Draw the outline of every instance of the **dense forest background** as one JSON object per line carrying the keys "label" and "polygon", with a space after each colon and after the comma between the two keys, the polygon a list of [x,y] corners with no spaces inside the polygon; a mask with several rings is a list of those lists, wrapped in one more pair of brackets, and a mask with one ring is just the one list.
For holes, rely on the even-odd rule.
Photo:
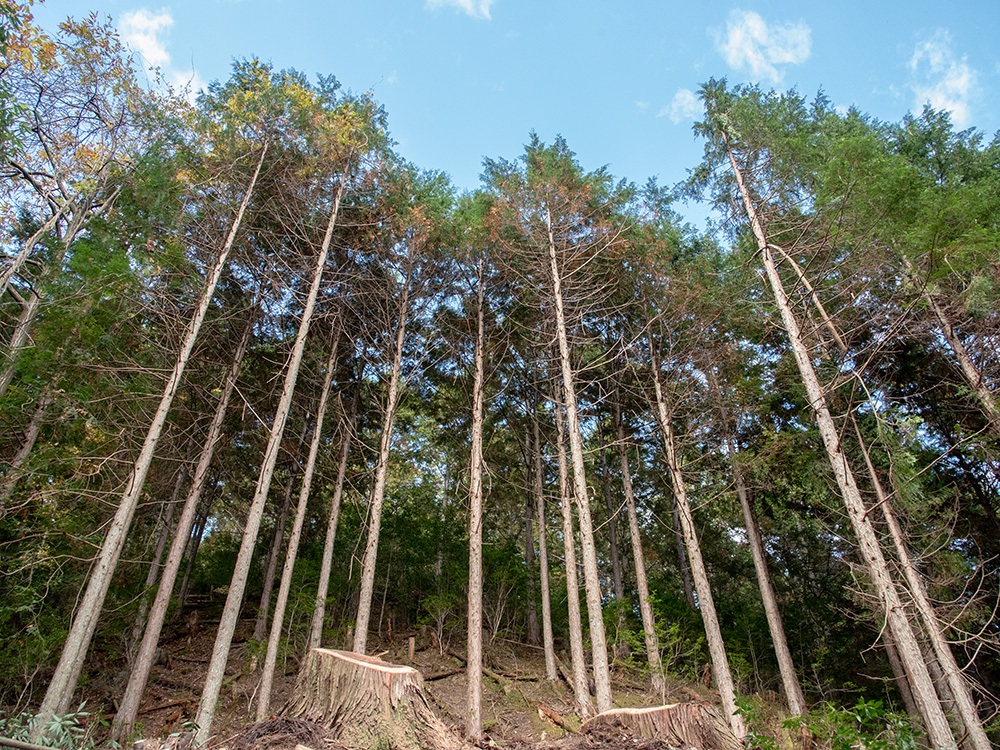
{"label": "dense forest background", "polygon": [[[569,653],[580,714],[611,707],[610,673],[627,669],[661,690],[666,674],[698,678],[709,665],[733,730],[756,740],[754,696],[780,692],[792,715],[850,709],[853,718],[902,712],[934,747],[988,748],[997,730],[1000,520],[1000,328],[1000,140],[953,128],[946,113],[929,109],[893,124],[833,108],[828,100],[710,81],[702,87],[704,159],[681,186],[635,185],[579,164],[569,144],[530,135],[522,153],[485,160],[480,189],[459,194],[444,174],[405,162],[394,150],[386,112],[370,96],[249,59],[190,103],[164,89],[144,87],[110,23],[90,16],[49,35],[33,25],[27,7],[3,4],[0,128],[3,256],[0,277],[0,704],[38,739],[78,706],[77,687],[100,681],[119,740],[129,736],[163,626],[204,605],[222,609],[216,646],[196,724],[207,738],[238,617],[255,617],[262,685],[257,712],[266,716],[273,665],[321,643],[365,653],[369,640],[424,628],[456,650],[503,637]],[[685,225],[671,207],[682,196],[712,204],[717,230],[705,234]]]}

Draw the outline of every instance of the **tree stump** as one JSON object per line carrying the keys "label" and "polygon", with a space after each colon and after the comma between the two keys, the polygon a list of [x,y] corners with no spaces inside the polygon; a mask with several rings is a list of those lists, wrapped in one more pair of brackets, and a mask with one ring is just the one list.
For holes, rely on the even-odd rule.
{"label": "tree stump", "polygon": [[282,711],[285,715],[312,721],[333,731],[337,739],[362,747],[390,747],[402,750],[462,750],[468,747],[434,714],[427,702],[421,674],[413,668],[388,663],[376,658],[348,652],[317,648],[310,651],[299,674],[295,692]]}
{"label": "tree stump", "polygon": [[706,750],[744,750],[742,745],[718,710],[710,704],[700,703],[680,703],[651,708],[615,709],[601,713],[585,722],[581,728],[581,733],[596,727],[624,727],[637,737],[662,739],[669,744]]}

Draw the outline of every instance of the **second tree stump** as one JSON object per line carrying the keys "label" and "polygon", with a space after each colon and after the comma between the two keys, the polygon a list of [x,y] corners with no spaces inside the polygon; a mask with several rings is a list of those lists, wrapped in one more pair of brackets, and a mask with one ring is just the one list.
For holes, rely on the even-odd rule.
{"label": "second tree stump", "polygon": [[388,663],[376,658],[348,652],[325,649],[312,649],[308,655],[299,675],[294,695],[282,710],[285,715],[309,720],[333,730],[338,738],[362,747],[388,746],[405,750],[460,750],[467,747],[433,712],[427,702],[421,674],[413,668]]}

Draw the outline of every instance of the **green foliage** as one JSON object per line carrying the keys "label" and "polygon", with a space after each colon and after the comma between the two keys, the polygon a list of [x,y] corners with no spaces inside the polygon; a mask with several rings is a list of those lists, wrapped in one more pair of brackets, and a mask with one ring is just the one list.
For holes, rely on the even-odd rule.
{"label": "green foliage", "polygon": [[[95,750],[98,745],[93,735],[105,724],[101,717],[92,715],[84,710],[86,704],[82,703],[76,711],[63,715],[50,717],[45,723],[44,737],[39,741],[43,746],[67,750]],[[31,741],[31,733],[39,721],[39,717],[30,712],[23,712],[18,714],[0,717],[0,736],[23,742]]]}
{"label": "green foliage", "polygon": [[871,750],[915,750],[918,746],[918,737],[906,716],[885,710],[881,700],[868,701],[860,698],[854,706],[846,708],[827,703],[800,717],[787,720],[785,726],[791,729],[805,729],[813,736],[823,750],[854,750],[861,747]]}

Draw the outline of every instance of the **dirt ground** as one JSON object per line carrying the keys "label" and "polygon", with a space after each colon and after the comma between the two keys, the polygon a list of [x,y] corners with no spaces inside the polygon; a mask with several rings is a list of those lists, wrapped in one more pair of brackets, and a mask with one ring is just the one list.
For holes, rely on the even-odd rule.
{"label": "dirt ground", "polygon": [[[541,750],[671,750],[663,741],[636,738],[623,729],[598,729],[588,733],[568,732],[544,715],[551,711],[575,731],[581,723],[565,680],[546,681],[541,649],[500,639],[486,647],[483,710],[486,737],[478,743],[478,747]],[[317,750],[339,750],[344,747],[324,727],[282,716],[281,709],[295,689],[298,664],[294,655],[279,659],[271,703],[272,716],[255,723],[252,711],[264,651],[249,638],[253,623],[249,620],[239,623],[224,682],[210,747],[220,750],[294,750],[298,745]],[[142,738],[164,738],[191,728],[212,649],[216,622],[188,622],[168,632],[162,644],[163,652],[152,674],[138,718]],[[414,658],[409,660],[407,635],[370,645],[370,653],[386,661],[411,666],[422,672],[430,705],[446,725],[461,738],[466,698],[466,677],[460,648],[441,648],[431,634],[416,633]],[[664,695],[652,695],[638,677],[618,665],[613,670],[613,693],[616,706],[638,707],[693,700],[713,699],[708,689],[697,693],[690,683],[670,683]],[[323,644],[336,649],[346,644]],[[103,696],[93,695],[98,704]]]}

